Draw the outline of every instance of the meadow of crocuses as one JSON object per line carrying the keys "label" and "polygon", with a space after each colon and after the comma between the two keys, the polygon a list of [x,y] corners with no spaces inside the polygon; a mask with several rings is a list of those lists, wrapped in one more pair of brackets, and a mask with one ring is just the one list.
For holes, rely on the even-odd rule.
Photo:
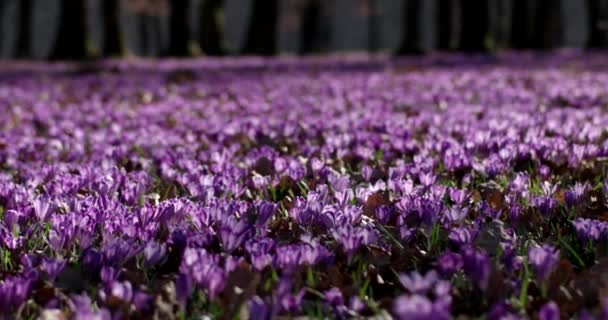
{"label": "meadow of crocuses", "polygon": [[496,58],[444,56],[400,60],[354,57],[158,61],[102,62],[81,66],[68,64],[15,66],[0,72],[0,319],[278,319],[282,318],[471,319],[604,319],[608,318],[608,155],[608,60],[599,53],[534,57],[521,53]]}

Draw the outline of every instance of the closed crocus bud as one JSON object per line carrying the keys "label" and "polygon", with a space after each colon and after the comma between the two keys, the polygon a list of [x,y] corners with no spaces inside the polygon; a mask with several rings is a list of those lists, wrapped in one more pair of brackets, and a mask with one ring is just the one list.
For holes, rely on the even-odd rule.
{"label": "closed crocus bud", "polygon": [[151,242],[146,245],[143,252],[144,256],[144,266],[147,268],[151,267],[157,264],[164,258],[166,253],[166,249],[165,245],[155,242]]}
{"label": "closed crocus bud", "polygon": [[437,261],[437,268],[442,275],[449,276],[462,269],[464,263],[461,255],[457,253],[451,252],[446,252],[440,256]]}
{"label": "closed crocus bud", "polygon": [[130,303],[133,297],[133,289],[131,283],[127,281],[123,282],[114,281],[105,288],[105,290],[100,291],[100,296],[109,306],[114,307],[124,304]]}
{"label": "closed crocus bud", "polygon": [[81,259],[82,266],[93,274],[98,273],[102,266],[103,259],[103,255],[99,252],[94,249],[88,249],[83,252]]}
{"label": "closed crocus bud", "polygon": [[254,296],[248,303],[249,318],[252,319],[269,320],[272,316],[272,307],[268,303],[258,296]]}
{"label": "closed crocus bud", "polygon": [[390,207],[385,205],[381,205],[376,208],[375,213],[376,218],[379,223],[383,224],[387,224],[390,220],[393,215],[394,210]]}
{"label": "closed crocus bud", "polygon": [[334,287],[324,292],[324,298],[330,305],[335,306],[339,306],[344,304],[344,298],[340,289]]}
{"label": "closed crocus bud", "polygon": [[152,296],[146,293],[139,291],[140,292],[136,292],[133,298],[133,302],[137,311],[141,314],[147,314],[152,310],[153,306],[154,300]]}
{"label": "closed crocus bud", "polygon": [[564,199],[566,203],[569,207],[573,207],[582,203],[584,199],[586,193],[590,187],[587,183],[582,183],[576,182],[574,186],[564,193]]}
{"label": "closed crocus bud", "polygon": [[100,275],[101,279],[104,284],[110,284],[114,282],[118,277],[121,271],[113,267],[105,266],[101,268],[101,270]]}
{"label": "closed crocus bud", "polygon": [[550,301],[542,306],[538,313],[539,320],[559,320],[560,318],[560,312],[558,307],[556,303],[552,301]]}
{"label": "closed crocus bud", "polygon": [[484,251],[470,247],[462,249],[462,253],[464,264],[464,268],[466,273],[471,279],[475,285],[483,291],[485,291],[487,288],[490,276],[491,267],[490,260],[488,256]]}
{"label": "closed crocus bud", "polygon": [[549,179],[551,176],[551,169],[547,166],[546,165],[542,165],[539,169],[539,173],[542,179]]}
{"label": "closed crocus bud", "polygon": [[62,260],[57,260],[51,259],[44,257],[40,265],[40,269],[47,277],[50,281],[54,281],[54,280],[61,272],[64,268],[66,264],[66,262]]}
{"label": "closed crocus bud", "polygon": [[463,205],[468,198],[468,192],[465,190],[463,190],[455,188],[450,188],[449,191],[449,196],[451,201],[455,204],[459,206]]}
{"label": "closed crocus bud", "polygon": [[538,281],[542,282],[547,280],[552,271],[553,271],[559,260],[560,255],[559,250],[554,247],[546,244],[542,246],[535,245],[530,248],[528,254],[528,261],[535,271],[537,276]]}

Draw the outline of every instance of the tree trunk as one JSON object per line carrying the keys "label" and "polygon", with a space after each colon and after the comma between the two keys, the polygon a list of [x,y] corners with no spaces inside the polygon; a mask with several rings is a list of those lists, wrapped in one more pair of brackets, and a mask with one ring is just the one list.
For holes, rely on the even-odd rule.
{"label": "tree trunk", "polygon": [[447,50],[454,49],[455,39],[454,34],[454,30],[458,25],[454,13],[457,13],[457,9],[453,0],[439,0],[438,3],[438,27],[437,29],[438,33],[437,38],[438,40],[437,45],[440,50]]}
{"label": "tree trunk", "polygon": [[608,1],[604,0],[588,0],[587,3],[589,15],[588,23],[589,31],[589,37],[587,46],[593,48],[600,48],[606,46],[608,43]]}
{"label": "tree trunk", "polygon": [[460,36],[460,47],[463,51],[470,52],[481,52],[486,51],[486,38],[488,31],[488,0],[461,0],[462,26]]}
{"label": "tree trunk", "polygon": [[61,0],[59,25],[57,37],[50,59],[59,60],[75,59],[78,60],[87,58],[86,14],[85,3],[83,0]]}
{"label": "tree trunk", "polygon": [[31,58],[31,35],[32,17],[33,13],[32,8],[32,0],[21,0],[19,6],[19,28],[16,48],[17,50],[17,58]]}
{"label": "tree trunk", "polygon": [[535,30],[534,21],[537,9],[537,0],[513,0],[513,5],[511,41],[513,47],[517,49],[526,49],[535,48],[538,44],[534,44],[534,36]]}
{"label": "tree trunk", "polygon": [[217,16],[222,8],[222,0],[204,0],[201,12],[201,36],[200,42],[202,51],[208,55],[224,55],[221,38],[222,34],[222,28],[217,20]]}
{"label": "tree trunk", "polygon": [[319,22],[321,18],[321,10],[319,1],[313,0],[307,3],[303,11],[302,18],[302,27],[300,31],[300,47],[298,51],[299,54],[307,54],[312,53],[318,50],[318,38],[320,34]]}
{"label": "tree trunk", "polygon": [[510,39],[511,39],[512,21],[512,0],[494,0],[489,3],[488,11],[489,9],[489,34],[491,42],[490,44],[494,50],[507,48],[511,46]]}
{"label": "tree trunk", "polygon": [[563,35],[563,29],[561,15],[561,1],[551,0],[540,0],[538,8],[536,12],[537,14],[535,19],[536,23],[535,43],[541,48],[554,48],[562,45]]}
{"label": "tree trunk", "polygon": [[104,56],[120,56],[124,54],[125,49],[123,35],[120,28],[119,9],[118,0],[103,0],[103,4],[102,8],[104,23],[104,38],[103,49],[102,51]]}
{"label": "tree trunk", "polygon": [[189,44],[191,40],[189,25],[189,14],[191,7],[189,0],[170,0],[170,15],[169,19],[170,29],[169,50],[169,55],[173,56],[182,57],[190,55]]}
{"label": "tree trunk", "polygon": [[246,54],[271,55],[276,52],[277,23],[278,13],[278,0],[254,0],[253,8],[245,45],[242,51]]}
{"label": "tree trunk", "polygon": [[402,38],[400,46],[396,54],[417,54],[424,53],[420,45],[420,33],[421,5],[420,1],[426,1],[424,0],[407,0],[403,2],[402,13]]}

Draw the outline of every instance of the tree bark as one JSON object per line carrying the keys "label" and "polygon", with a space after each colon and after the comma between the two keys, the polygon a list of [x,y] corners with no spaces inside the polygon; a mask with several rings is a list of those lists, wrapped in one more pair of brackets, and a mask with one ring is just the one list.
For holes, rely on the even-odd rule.
{"label": "tree bark", "polygon": [[57,37],[51,56],[52,60],[64,60],[71,59],[80,60],[87,58],[87,44],[86,21],[86,15],[85,4],[83,0],[61,0],[59,25]]}
{"label": "tree bark", "polygon": [[104,56],[120,56],[124,54],[125,49],[123,35],[121,31],[119,15],[120,14],[118,0],[103,0],[102,10],[104,23],[104,40],[102,52]]}
{"label": "tree bark", "polygon": [[278,8],[278,0],[254,0],[253,8],[245,45],[242,52],[246,54],[271,55],[276,52],[276,48]]}
{"label": "tree bark", "polygon": [[33,14],[32,7],[32,0],[21,0],[19,4],[19,28],[17,42],[16,46],[17,54],[17,58],[31,58],[31,37],[32,15]]}

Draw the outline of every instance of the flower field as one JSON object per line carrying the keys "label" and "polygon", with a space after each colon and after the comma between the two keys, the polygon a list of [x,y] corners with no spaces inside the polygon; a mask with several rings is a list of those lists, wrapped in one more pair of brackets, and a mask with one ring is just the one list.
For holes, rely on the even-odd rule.
{"label": "flower field", "polygon": [[103,62],[85,70],[69,65],[36,65],[0,72],[0,319],[199,319],[204,316],[223,319],[333,318],[460,319],[608,319],[608,68],[600,55],[530,57],[512,53],[496,61],[451,56],[402,60],[349,58],[322,58],[261,60],[250,58],[223,60]]}

